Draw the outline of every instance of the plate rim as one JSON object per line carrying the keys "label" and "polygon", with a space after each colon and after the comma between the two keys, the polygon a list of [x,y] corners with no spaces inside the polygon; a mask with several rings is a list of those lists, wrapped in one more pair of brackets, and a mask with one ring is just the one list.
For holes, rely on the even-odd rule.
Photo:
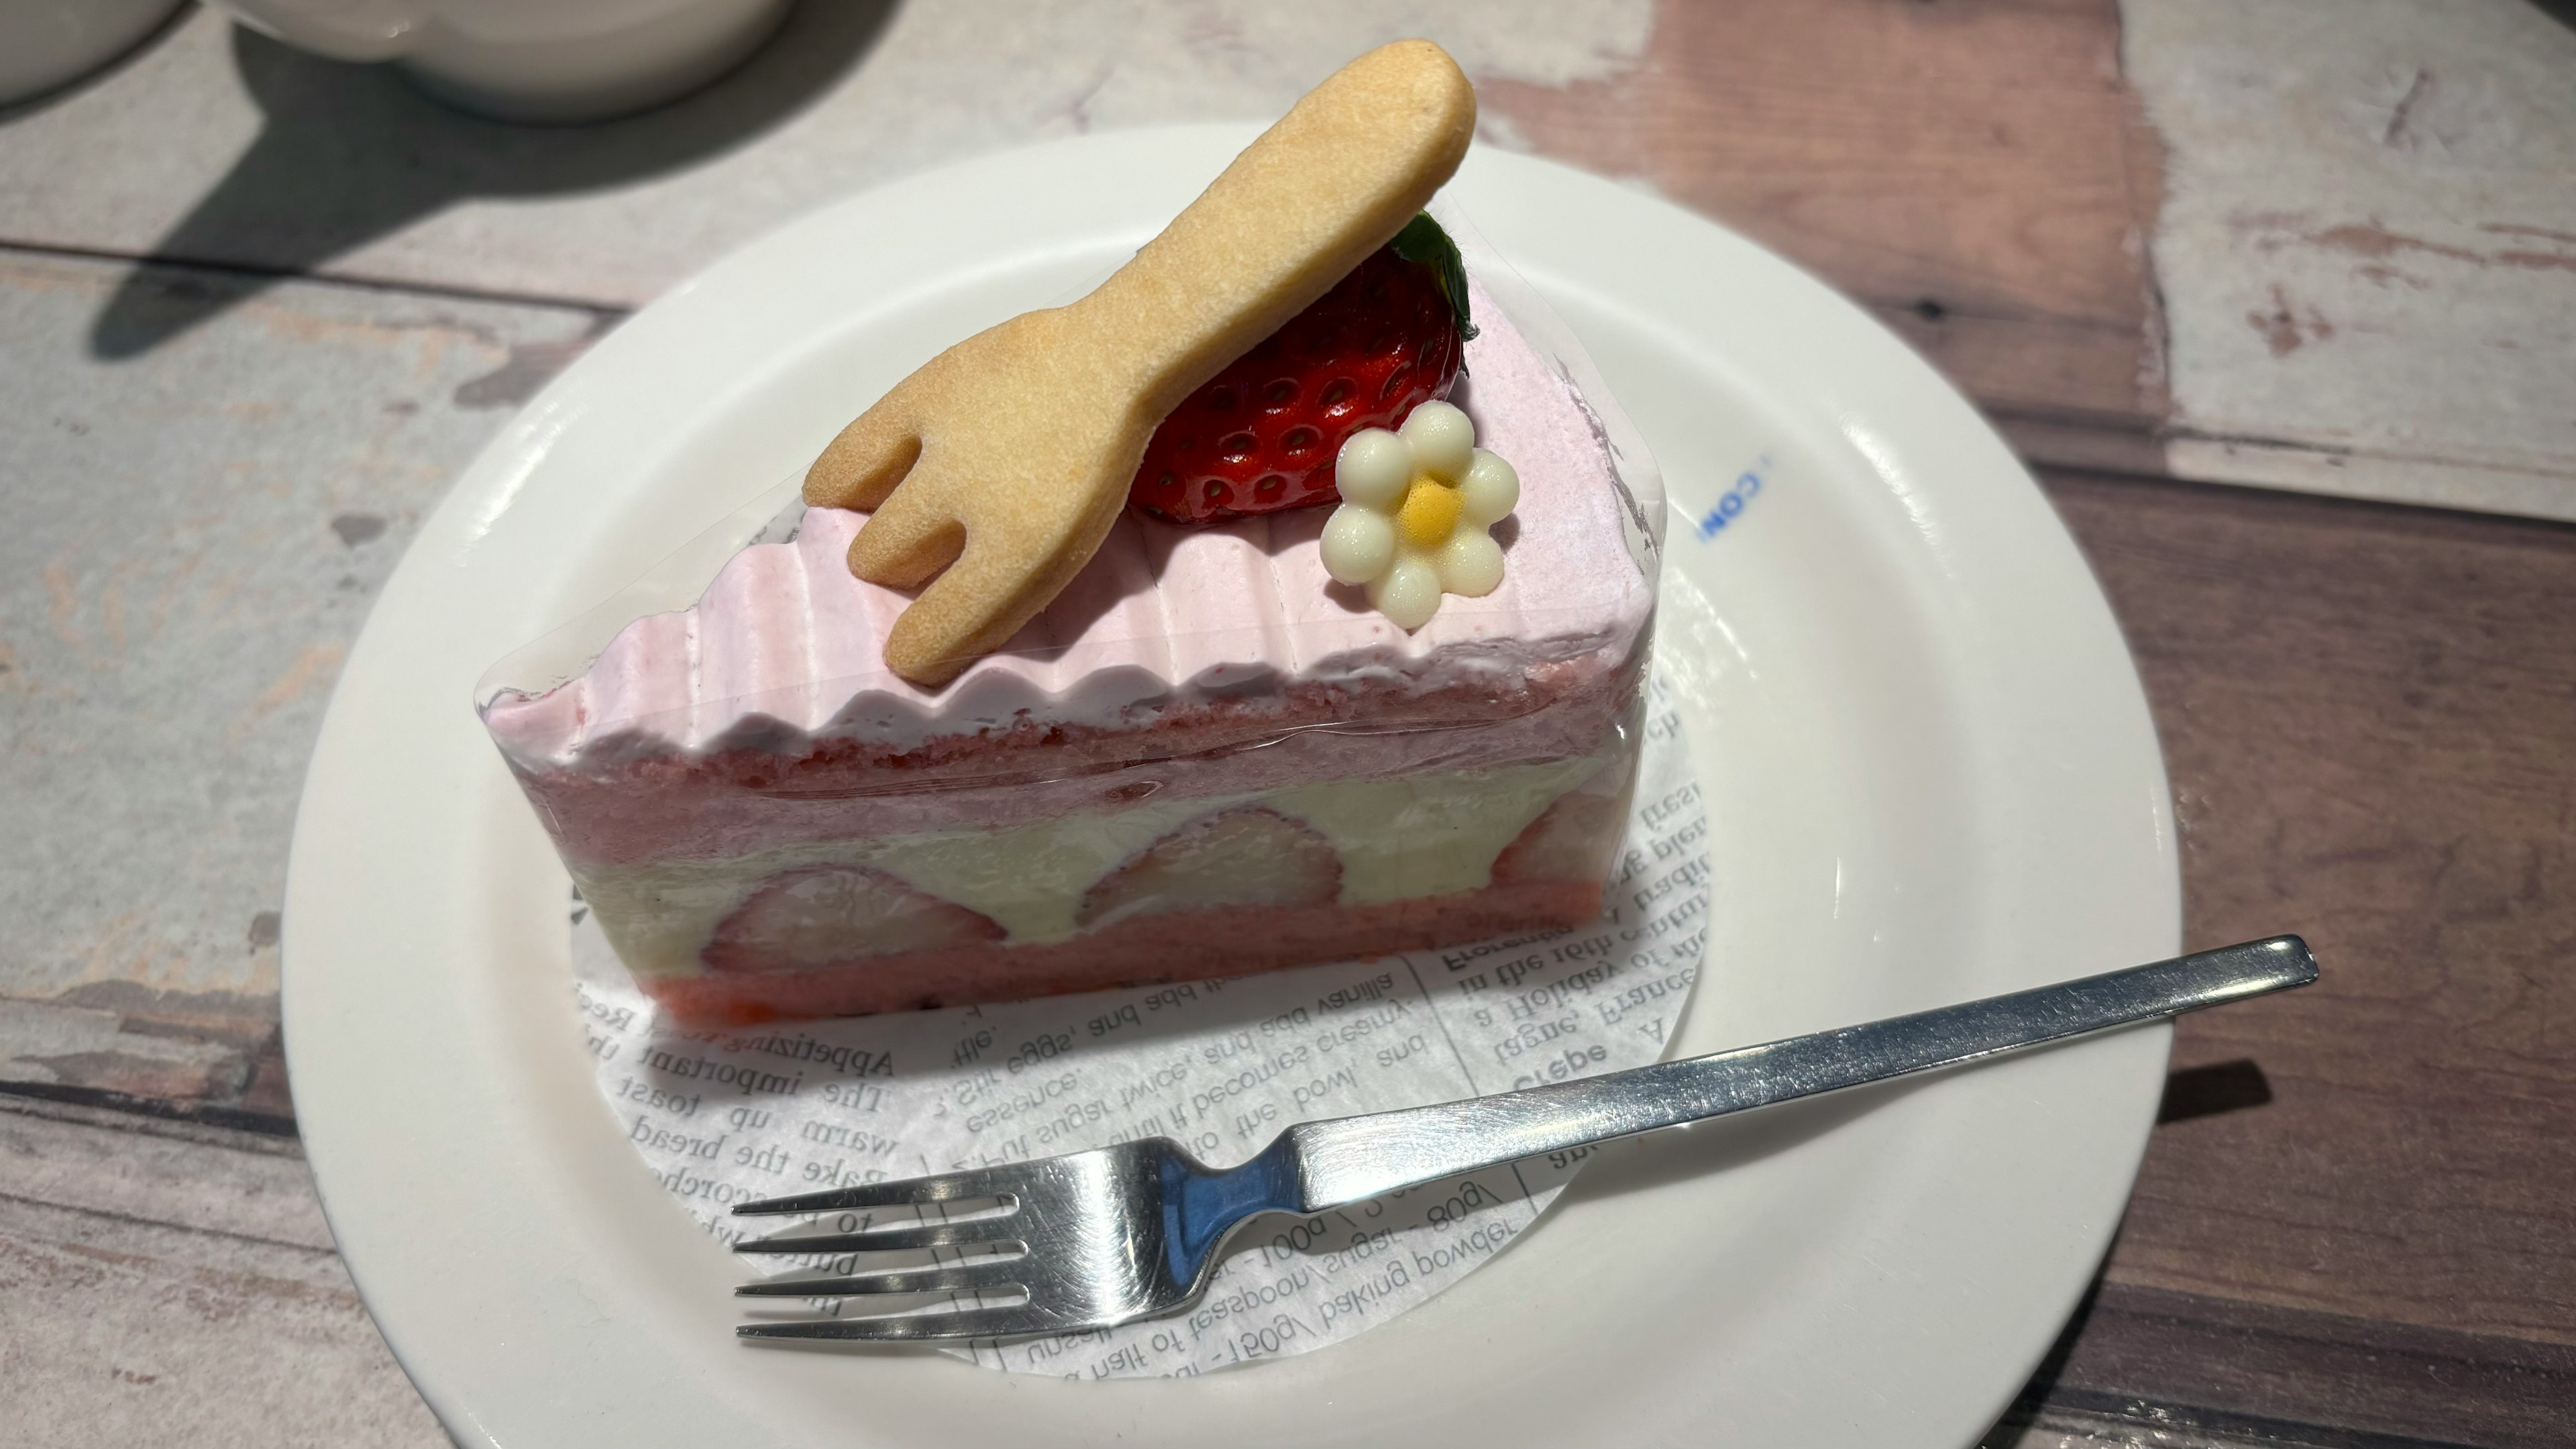
{"label": "plate rim", "polygon": [[[408,801],[399,787],[366,769],[365,730],[413,684],[386,652],[417,610],[471,569],[475,548],[511,510],[533,502],[530,485],[603,408],[597,394],[630,355],[649,356],[662,337],[721,315],[730,293],[759,286],[761,270],[836,229],[882,239],[900,233],[902,215],[1012,182],[1043,185],[1047,173],[1164,164],[1231,152],[1257,128],[1219,124],[1105,133],[984,155],[864,191],[795,220],[713,264],[639,313],[558,378],[492,441],[424,524],[353,648],[317,741],[290,856],[281,971],[286,1051],[316,1185],[355,1282],[390,1346],[451,1433],[470,1443],[524,1437],[528,1424],[563,1423],[575,1407],[558,1401],[496,1404],[491,1382],[470,1383],[475,1367],[461,1365],[460,1338],[499,1334],[523,1354],[564,1356],[566,1306],[588,1302],[598,1316],[587,1330],[600,1344],[622,1342],[630,1354],[664,1353],[659,1389],[626,1373],[628,1390],[725,1397],[712,1379],[727,1344],[671,1342],[669,1322],[618,1318],[584,1295],[586,1286],[608,1296],[589,1259],[567,1254],[558,1276],[538,1271],[546,1307],[538,1329],[428,1322],[416,1272],[405,1267],[386,1233],[421,1221],[416,1210],[393,1208],[383,1173],[406,1168],[356,1108],[373,1070],[399,1065],[419,1077],[421,1062],[389,1054],[385,1021],[369,1019],[364,933],[340,893],[353,862],[369,855],[346,847],[385,823],[371,811],[421,818],[447,830],[472,829],[475,801]],[[2070,631],[2092,631],[2097,663],[2109,663],[2113,698],[2101,701],[2146,743],[2152,787],[2144,804],[2154,847],[2147,877],[2130,885],[2151,897],[2133,934],[2165,937],[2136,960],[2173,952],[2179,945],[2179,871],[2162,762],[2135,668],[2090,572],[2036,485],[1973,408],[1876,320],[1799,270],[1708,220],[1570,167],[1485,149],[1460,182],[1548,193],[1569,209],[1640,217],[1660,209],[1664,226],[1690,233],[1810,307],[1823,307],[1840,342],[1865,337],[1871,364],[1912,412],[1894,434],[1900,452],[1938,441],[1962,448],[1977,475],[2018,479],[2021,492],[1997,504],[2026,514],[2062,556],[2047,561],[2062,574],[2069,564],[2084,583]],[[2107,1246],[2142,1155],[2169,1032],[2159,1027],[2048,1056],[2064,1076],[2079,1062],[2110,1086],[2102,1114],[2111,1125],[2095,1148],[2086,1203],[2058,1246],[2090,1265]],[[670,1241],[648,1212],[603,1222],[600,1200],[541,1179],[525,1183],[521,1207],[538,1231],[598,1238],[618,1248]],[[2048,1321],[2015,1340],[2003,1386],[1953,1393],[1945,1412],[1917,1403],[1922,1419],[1976,1419],[1964,1432],[1979,1433],[2025,1379],[2090,1278],[2090,1266],[2050,1284]],[[1238,1414],[1265,1393],[1248,1381],[1268,1377],[1268,1393],[1331,1393],[1317,1368],[1348,1348],[1271,1364],[1256,1373],[1219,1376],[1195,1387],[1197,1404]],[[569,1014],[564,1010],[490,1022],[495,1040],[541,1055],[558,1049],[581,1070],[571,1038],[550,1039]],[[426,1106],[395,1114],[430,1147],[454,1152],[457,1120]],[[1131,1389],[1115,1391],[1113,1416],[1131,1429],[1173,1426],[1170,1406],[1144,1406]],[[458,976],[437,1003],[491,1013],[491,978]],[[530,863],[524,855],[467,867],[483,879],[487,907],[519,887],[496,878]],[[768,1420],[728,1421],[738,1437],[766,1431],[786,1443],[805,1420],[788,1413]],[[1996,1095],[2012,1071],[1937,1085],[1952,1097]],[[630,1414],[629,1431],[665,1430],[676,1440],[693,1414]],[[1435,1303],[1359,1340],[1396,1345],[1395,1329],[1435,1309]],[[1511,1272],[1506,1264],[1473,1276],[1441,1301]],[[667,1291],[628,1302],[673,1306]],[[879,1370],[846,1367],[836,1374],[875,1379]],[[1946,1425],[1928,1442],[1962,1442]],[[1937,480],[1917,477],[1912,484],[1939,493]],[[1491,235],[1493,218],[1480,207],[1478,222]]]}

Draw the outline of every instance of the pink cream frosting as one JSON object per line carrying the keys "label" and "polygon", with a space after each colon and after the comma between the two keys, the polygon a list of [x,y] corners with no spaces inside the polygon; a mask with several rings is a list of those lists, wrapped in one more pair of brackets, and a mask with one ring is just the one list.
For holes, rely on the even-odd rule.
{"label": "pink cream frosting", "polygon": [[1477,287],[1472,298],[1481,333],[1466,345],[1467,373],[1453,397],[1475,423],[1479,442],[1515,466],[1523,486],[1516,513],[1494,532],[1507,547],[1503,584],[1484,598],[1447,597],[1433,620],[1409,636],[1324,572],[1317,543],[1330,509],[1300,509],[1218,527],[1185,529],[1126,513],[1069,588],[1007,646],[940,691],[924,691],[882,668],[881,643],[908,597],[853,578],[843,558],[863,515],[811,508],[793,541],[741,549],[691,609],[636,619],[614,638],[582,676],[535,697],[506,692],[485,707],[486,724],[507,756],[532,773],[751,746],[794,755],[821,738],[848,737],[905,748],[932,737],[977,735],[1026,718],[1115,727],[1149,704],[1261,694],[1319,681],[1436,690],[1586,656],[1624,659],[1652,612],[1652,590],[1623,539],[1628,502],[1596,420],[1573,389]]}

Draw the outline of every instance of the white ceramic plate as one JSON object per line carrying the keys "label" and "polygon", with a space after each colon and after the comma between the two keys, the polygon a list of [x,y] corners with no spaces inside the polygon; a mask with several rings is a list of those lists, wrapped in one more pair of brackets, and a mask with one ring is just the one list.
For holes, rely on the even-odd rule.
{"label": "white ceramic plate", "polygon": [[[1457,1289],[1346,1346],[1199,1379],[1093,1384],[1011,1377],[938,1356],[770,1352],[733,1343],[735,1267],[660,1192],[595,1095],[571,1014],[561,869],[467,704],[485,666],[603,595],[816,450],[846,417],[944,345],[1101,272],[1183,206],[1253,133],[1215,126],[1100,136],[977,160],[850,199],[747,248],[641,313],[569,370],[502,434],[435,513],[388,586],[340,681],[304,792],[285,909],[285,1024],[300,1125],[338,1242],[393,1350],[461,1443],[507,1445],[1283,1445],[1966,1444],[2003,1408],[2069,1312],[2117,1221],[2152,1117],[2168,1041],[2161,1026],[1608,1150],[1537,1229]],[[2039,492],[1973,410],[1889,334],[1813,280],[1716,226],[1632,190],[1532,159],[1480,150],[1450,192],[1582,336],[1667,472],[1676,514],[1659,650],[1695,698],[1687,723],[1714,830],[1715,899],[1708,965],[1675,1049],[1690,1054],[2151,960],[2178,947],[2178,890],[2165,782],[2139,686],[2105,602]],[[1706,539],[1689,526],[1733,490],[1737,512]]]}

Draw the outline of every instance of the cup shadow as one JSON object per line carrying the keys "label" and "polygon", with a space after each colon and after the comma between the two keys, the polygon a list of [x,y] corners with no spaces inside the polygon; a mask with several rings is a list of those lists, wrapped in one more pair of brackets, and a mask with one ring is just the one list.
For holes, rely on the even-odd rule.
{"label": "cup shadow", "polygon": [[196,7],[179,3],[148,30],[134,38],[123,51],[95,65],[91,70],[63,81],[46,90],[0,105],[0,128],[47,111],[109,83],[160,46],[191,19]]}
{"label": "cup shadow", "polygon": [[233,62],[265,118],[258,136],[229,171],[147,254],[147,260],[238,268],[246,285],[217,288],[172,287],[142,266],[129,273],[92,322],[89,350],[103,360],[121,360],[145,354],[284,279],[311,272],[332,259],[463,200],[574,194],[621,185],[686,167],[739,147],[792,117],[860,62],[885,31],[898,0],[804,0],[765,46],[713,86],[655,110],[587,126],[531,127],[483,120],[450,110],[412,87],[392,66],[341,63],[306,55],[241,26],[232,31]]}

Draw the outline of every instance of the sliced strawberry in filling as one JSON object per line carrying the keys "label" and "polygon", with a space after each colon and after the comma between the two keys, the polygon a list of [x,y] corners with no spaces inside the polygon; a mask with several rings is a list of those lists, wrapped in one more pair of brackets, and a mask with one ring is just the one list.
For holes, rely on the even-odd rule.
{"label": "sliced strawberry in filling", "polygon": [[1607,875],[1623,833],[1626,797],[1577,792],[1562,796],[1507,845],[1494,862],[1491,879],[1497,885],[1542,881],[1597,881]]}
{"label": "sliced strawberry in filling", "polygon": [[913,888],[887,873],[855,865],[823,865],[794,869],[770,878],[717,927],[700,957],[711,970],[734,972],[807,969],[857,959],[1001,940],[1006,933],[998,923],[980,913]]}
{"label": "sliced strawberry in filling", "polygon": [[1311,827],[1266,809],[1246,806],[1198,819],[1168,833],[1094,885],[1087,894],[1076,918],[1085,929],[1140,915],[1226,906],[1286,906],[1330,904],[1339,898],[1342,865],[1331,843]]}

